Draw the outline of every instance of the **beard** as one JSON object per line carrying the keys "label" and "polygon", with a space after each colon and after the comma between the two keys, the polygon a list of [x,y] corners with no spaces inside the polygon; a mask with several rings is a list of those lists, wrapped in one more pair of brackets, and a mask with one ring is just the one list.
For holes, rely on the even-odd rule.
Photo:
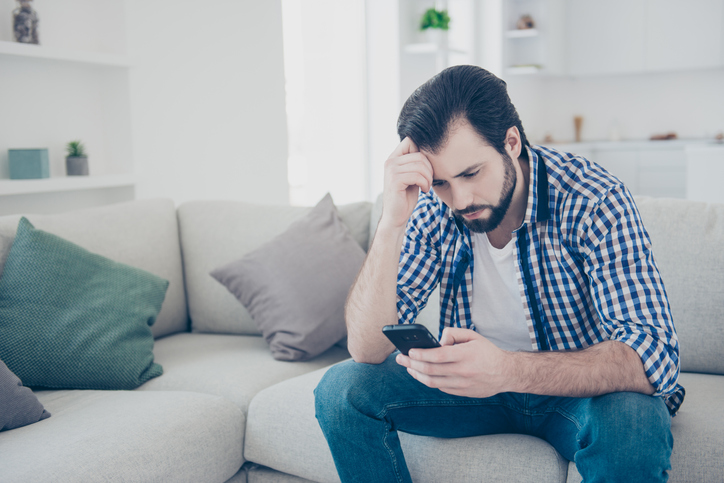
{"label": "beard", "polygon": [[[467,226],[470,231],[477,233],[484,233],[489,232],[497,228],[504,218],[511,204],[513,195],[517,182],[517,174],[511,158],[506,152],[503,156],[505,170],[503,187],[501,191],[500,202],[496,205],[471,205],[463,210],[453,210],[453,214],[455,219]],[[490,215],[486,218],[481,218],[470,220],[465,219],[462,215],[476,212],[485,209],[490,209]]]}

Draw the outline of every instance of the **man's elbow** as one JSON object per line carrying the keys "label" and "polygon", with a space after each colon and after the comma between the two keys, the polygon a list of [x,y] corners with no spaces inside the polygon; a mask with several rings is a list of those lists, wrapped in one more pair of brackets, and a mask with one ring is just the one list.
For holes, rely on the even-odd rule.
{"label": "man's elbow", "polygon": [[352,343],[352,341],[348,340],[348,350],[354,361],[358,363],[372,364],[376,365],[384,362],[391,352],[392,351],[386,351],[372,350],[368,347],[360,347],[356,344]]}

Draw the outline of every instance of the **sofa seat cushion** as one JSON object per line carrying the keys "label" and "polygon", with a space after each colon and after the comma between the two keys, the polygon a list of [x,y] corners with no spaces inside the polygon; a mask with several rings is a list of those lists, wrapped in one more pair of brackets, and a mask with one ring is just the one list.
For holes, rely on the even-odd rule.
{"label": "sofa seat cushion", "polygon": [[92,391],[72,390],[36,391],[39,400],[54,416],[35,424],[0,433],[0,474],[4,482],[97,481],[191,481],[224,482],[237,472],[242,463],[244,415],[234,404],[215,396],[184,392]]}
{"label": "sofa seat cushion", "polygon": [[278,361],[273,358],[265,340],[259,336],[226,335],[194,333],[181,333],[157,340],[154,350],[155,360],[164,367],[164,374],[139,387],[138,390],[177,390],[197,392],[222,396],[234,403],[245,412],[251,400],[260,390],[284,380],[322,368],[349,357],[347,350],[336,346],[315,358],[302,362],[292,362]]}
{"label": "sofa seat cushion", "polygon": [[[565,482],[568,462],[559,455],[551,445],[538,438],[522,435],[496,435],[457,439],[441,439],[400,433],[400,438],[413,481],[424,482],[534,481]],[[318,482],[339,482],[330,451],[315,417],[313,391],[326,369],[321,370],[279,383],[262,391],[253,400],[248,411],[244,454],[246,460],[285,473]]]}
{"label": "sofa seat cushion", "polygon": [[247,473],[247,483],[315,483],[314,481],[287,474],[265,467],[258,465],[251,465],[247,467],[248,463],[244,466]]}
{"label": "sofa seat cushion", "polygon": [[[724,470],[724,403],[724,376],[690,373],[681,373],[679,382],[686,388],[685,400],[677,414],[672,420],[672,430],[674,445],[671,461],[672,469],[669,476],[669,483],[691,483],[721,481]],[[574,463],[570,463],[568,483],[581,483],[581,478]]]}

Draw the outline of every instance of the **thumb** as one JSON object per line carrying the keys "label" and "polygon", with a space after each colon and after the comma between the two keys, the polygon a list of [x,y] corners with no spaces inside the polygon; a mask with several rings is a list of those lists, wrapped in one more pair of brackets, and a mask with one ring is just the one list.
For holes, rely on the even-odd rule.
{"label": "thumb", "polygon": [[463,328],[456,328],[448,327],[443,330],[443,333],[440,341],[441,345],[446,346],[464,343],[483,337],[474,330]]}

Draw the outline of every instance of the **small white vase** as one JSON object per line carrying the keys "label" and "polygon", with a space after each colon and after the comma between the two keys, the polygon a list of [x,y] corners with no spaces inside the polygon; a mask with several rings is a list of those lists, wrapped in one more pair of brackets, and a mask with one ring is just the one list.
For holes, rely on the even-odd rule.
{"label": "small white vase", "polygon": [[447,31],[441,29],[435,28],[429,28],[424,31],[425,38],[428,43],[433,43],[441,48],[446,48],[447,44]]}

